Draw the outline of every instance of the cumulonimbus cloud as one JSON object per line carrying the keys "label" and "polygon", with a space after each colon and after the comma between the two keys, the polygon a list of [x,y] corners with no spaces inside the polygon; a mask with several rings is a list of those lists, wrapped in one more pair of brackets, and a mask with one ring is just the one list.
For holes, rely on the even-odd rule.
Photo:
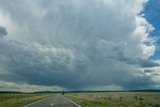
{"label": "cumulonimbus cloud", "polygon": [[[74,0],[62,0],[64,1],[56,0],[52,1],[48,0],[44,1],[43,0],[35,1],[30,0],[24,1],[18,1],[0,0],[1,12],[5,13],[5,16],[0,15],[0,20],[4,26],[8,27],[10,31],[6,39],[0,40],[0,68],[2,69],[0,77],[2,81],[26,82],[24,83],[51,86],[55,85],[72,90],[76,90],[85,89],[89,87],[95,87],[102,86],[109,87],[107,86],[121,87],[121,89],[137,89],[144,82],[143,87],[153,84],[152,77],[146,78],[148,77],[139,76],[139,71],[144,64],[152,63],[154,67],[159,65],[148,61],[149,57],[154,54],[155,46],[152,41],[148,36],[149,33],[153,28],[139,13],[143,10],[144,4],[148,1],[144,0],[134,0],[130,1],[126,0],[121,0],[117,2],[116,0],[80,0],[82,1]],[[1,19],[6,20],[6,24]],[[151,45],[145,45],[146,42]]]}

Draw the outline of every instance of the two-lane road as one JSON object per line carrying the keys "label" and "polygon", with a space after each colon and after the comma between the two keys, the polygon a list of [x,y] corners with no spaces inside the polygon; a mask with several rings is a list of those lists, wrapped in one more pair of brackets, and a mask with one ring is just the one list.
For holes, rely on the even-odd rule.
{"label": "two-lane road", "polygon": [[74,102],[66,98],[61,95],[55,95],[50,97],[34,102],[24,106],[22,107],[81,107],[81,106]]}

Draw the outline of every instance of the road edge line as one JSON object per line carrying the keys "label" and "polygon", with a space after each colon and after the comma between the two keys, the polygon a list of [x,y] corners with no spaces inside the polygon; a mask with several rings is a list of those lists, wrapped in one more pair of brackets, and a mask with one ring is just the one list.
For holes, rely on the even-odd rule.
{"label": "road edge line", "polygon": [[37,103],[42,101],[48,98],[49,97],[39,100],[36,101],[28,104],[22,107],[27,107]]}
{"label": "road edge line", "polygon": [[67,100],[79,107],[83,107],[82,106],[71,100],[65,97]]}

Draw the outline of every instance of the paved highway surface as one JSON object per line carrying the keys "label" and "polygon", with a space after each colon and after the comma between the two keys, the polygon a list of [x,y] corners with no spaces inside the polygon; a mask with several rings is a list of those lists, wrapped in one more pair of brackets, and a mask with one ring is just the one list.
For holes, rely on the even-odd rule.
{"label": "paved highway surface", "polygon": [[81,106],[74,102],[66,98],[61,95],[55,95],[50,97],[34,102],[24,106],[22,107],[81,107]]}

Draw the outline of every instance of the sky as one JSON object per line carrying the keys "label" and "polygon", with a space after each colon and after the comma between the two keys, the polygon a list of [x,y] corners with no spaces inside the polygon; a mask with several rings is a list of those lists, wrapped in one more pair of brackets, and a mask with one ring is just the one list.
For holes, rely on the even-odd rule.
{"label": "sky", "polygon": [[117,3],[117,0],[33,0],[0,0],[0,91],[18,91],[25,92],[42,91],[46,90],[51,91],[70,91],[83,90],[81,91],[90,90],[94,91],[111,90],[131,90],[154,89],[160,89],[160,38],[160,18],[159,9],[160,1],[158,0],[119,0]]}
{"label": "sky", "polygon": [[159,49],[160,45],[160,38],[159,40],[160,34],[160,21],[159,23],[160,17],[160,13],[159,15],[160,7],[160,1],[158,0],[150,0],[146,5],[144,10],[145,16],[145,17],[149,23],[151,23],[154,27],[156,29],[151,32],[150,33],[151,36],[156,38],[157,40],[156,44],[157,48],[154,55],[149,58],[153,60],[158,60],[160,57],[159,52],[160,54],[160,47]]}

